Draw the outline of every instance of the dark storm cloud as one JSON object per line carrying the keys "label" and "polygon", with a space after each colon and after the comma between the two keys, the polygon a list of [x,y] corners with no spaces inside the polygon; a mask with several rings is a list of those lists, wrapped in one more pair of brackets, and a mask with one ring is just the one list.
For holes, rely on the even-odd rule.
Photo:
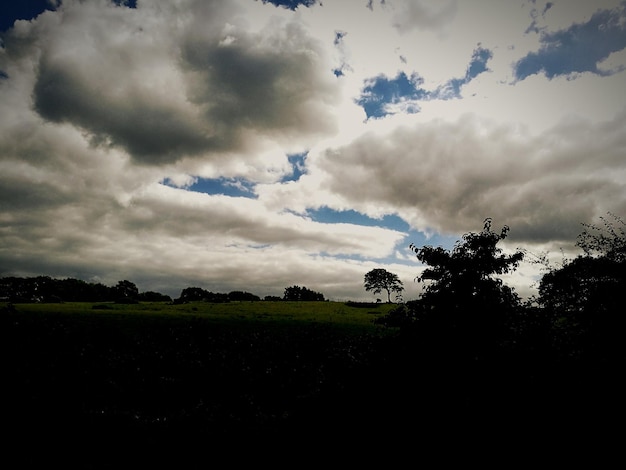
{"label": "dark storm cloud", "polygon": [[332,129],[332,119],[324,109],[325,104],[330,104],[333,95],[330,84],[320,75],[331,71],[320,71],[318,59],[321,53],[314,41],[297,24],[275,24],[265,37],[250,35],[238,30],[226,34],[220,45],[211,42],[206,38],[189,35],[185,40],[182,49],[185,66],[195,77],[190,87],[189,99],[203,110],[206,121],[217,125],[224,146],[232,145],[239,133],[248,130],[262,131],[278,138],[306,133],[321,133]]}
{"label": "dark storm cloud", "polygon": [[329,110],[336,97],[330,67],[320,67],[325,57],[317,42],[301,26],[274,18],[260,34],[250,31],[238,17],[237,5],[225,3],[193,3],[195,15],[187,15],[175,5],[159,9],[146,4],[143,10],[117,7],[105,2],[90,3],[69,3],[48,20],[63,27],[31,26],[41,28],[39,41],[24,42],[17,33],[9,36],[14,54],[21,48],[31,53],[38,48],[37,74],[32,94],[35,109],[45,120],[73,125],[87,132],[93,145],[123,148],[135,162],[146,164],[167,164],[189,157],[248,152],[261,146],[260,140],[292,141],[294,137],[318,136],[332,130],[334,126]]}
{"label": "dark storm cloud", "polygon": [[53,184],[46,181],[42,181],[35,183],[27,178],[19,179],[12,175],[10,178],[0,177],[0,213],[4,213],[24,211],[30,212],[36,210],[56,207],[73,201],[73,195],[61,191]]}
{"label": "dark storm cloud", "polygon": [[612,53],[620,51],[626,47],[626,3],[622,3],[620,7],[610,10],[599,10],[585,23],[575,24],[566,29],[551,33],[542,31],[540,38],[542,46],[538,52],[530,52],[515,64],[514,69],[516,79],[521,80],[531,75],[542,73],[550,79],[560,75],[568,75],[575,73],[589,72],[599,75],[609,75],[622,70],[606,71],[598,69],[598,63],[604,60]]}
{"label": "dark storm cloud", "polygon": [[211,141],[200,125],[178,100],[174,86],[172,67],[164,64],[171,50],[165,34],[167,30],[159,19],[151,21],[141,18],[135,9],[119,7],[107,2],[76,3],[68,1],[52,16],[31,25],[30,43],[26,43],[18,31],[8,36],[9,44],[38,58],[35,81],[32,93],[34,108],[45,119],[53,122],[71,124],[87,132],[91,137],[92,143],[123,148],[138,162],[162,163],[175,160],[187,154],[195,154],[210,145]]}
{"label": "dark storm cloud", "polygon": [[119,98],[102,94],[89,82],[84,80],[77,64],[60,64],[52,60],[44,59],[40,64],[39,75],[33,91],[35,108],[42,117],[54,122],[67,122],[89,131],[93,136],[93,142],[109,144],[123,147],[139,162],[159,163],[175,160],[181,156],[197,153],[211,146],[211,139],[204,136],[198,126],[182,113],[166,103],[159,103],[158,99],[142,90],[141,86],[131,87]]}

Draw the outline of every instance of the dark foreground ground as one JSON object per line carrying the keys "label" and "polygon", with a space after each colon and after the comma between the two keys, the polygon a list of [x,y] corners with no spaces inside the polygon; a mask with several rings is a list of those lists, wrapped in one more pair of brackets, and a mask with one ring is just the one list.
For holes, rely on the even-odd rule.
{"label": "dark foreground ground", "polygon": [[315,462],[366,462],[383,455],[389,467],[395,459],[438,462],[520,462],[551,458],[580,460],[592,454],[596,462],[622,448],[624,435],[624,369],[614,364],[554,364],[539,357],[517,357],[505,354],[479,358],[446,350],[424,349],[403,336],[347,335],[324,325],[283,326],[219,325],[197,319],[124,319],[103,315],[97,319],[51,315],[24,316],[17,312],[1,312],[3,449],[10,468],[39,468],[56,464],[69,468],[223,468],[246,462],[289,463],[296,468]]}

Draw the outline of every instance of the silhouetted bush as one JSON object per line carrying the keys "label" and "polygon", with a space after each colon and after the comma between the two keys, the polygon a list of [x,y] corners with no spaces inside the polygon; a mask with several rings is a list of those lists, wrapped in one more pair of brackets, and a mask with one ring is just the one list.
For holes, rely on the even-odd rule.
{"label": "silhouetted bush", "polygon": [[294,285],[285,289],[283,299],[287,301],[324,301],[324,295],[321,293],[313,291],[305,287]]}
{"label": "silhouetted bush", "polygon": [[150,291],[149,291],[138,294],[138,301],[153,302],[171,302],[172,300],[170,296],[158,292]]}
{"label": "silhouetted bush", "polygon": [[263,300],[268,301],[279,301],[283,300],[282,297],[276,296],[269,295],[265,296]]}
{"label": "silhouetted bush", "polygon": [[254,294],[248,292],[242,291],[233,291],[228,293],[228,299],[231,301],[259,301],[260,297]]}
{"label": "silhouetted bush", "polygon": [[584,254],[563,263],[562,267],[550,269],[540,280],[538,301],[551,320],[555,345],[562,357],[578,357],[605,361],[626,360],[626,347],[623,340],[623,333],[626,327],[626,319],[623,296],[626,291],[626,236],[621,219],[615,217],[615,222],[605,221],[605,230],[594,226],[588,226],[580,235],[577,244],[584,250]]}

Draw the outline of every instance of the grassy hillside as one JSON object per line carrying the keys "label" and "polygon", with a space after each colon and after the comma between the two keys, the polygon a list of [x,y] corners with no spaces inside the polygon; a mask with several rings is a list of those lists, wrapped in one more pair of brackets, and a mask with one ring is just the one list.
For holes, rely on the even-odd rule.
{"label": "grassy hillside", "polygon": [[84,316],[83,320],[88,321],[91,316],[122,316],[133,315],[128,319],[132,321],[137,314],[147,321],[157,321],[167,319],[200,319],[218,323],[236,324],[243,327],[246,323],[250,325],[278,325],[287,326],[297,324],[324,324],[347,330],[373,332],[380,329],[373,324],[373,319],[386,314],[395,304],[384,304],[323,302],[251,301],[253,302],[229,302],[225,303],[193,302],[178,305],[164,302],[143,302],[135,304],[101,303],[86,303],[78,302],[17,304],[13,307],[23,313],[32,314],[80,314]]}

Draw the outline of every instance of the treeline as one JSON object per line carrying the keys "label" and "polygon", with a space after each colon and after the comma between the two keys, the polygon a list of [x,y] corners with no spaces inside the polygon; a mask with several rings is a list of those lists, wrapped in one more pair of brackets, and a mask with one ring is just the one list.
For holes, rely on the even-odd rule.
{"label": "treeline", "polygon": [[615,222],[604,220],[605,228],[588,225],[578,238],[577,245],[583,250],[582,254],[555,267],[549,266],[543,257],[538,260],[547,271],[539,281],[538,295],[523,302],[513,289],[505,285],[497,276],[514,271],[527,253],[521,250],[507,255],[496,245],[508,235],[509,227],[505,225],[500,233],[491,230],[491,220],[487,218],[482,232],[465,234],[452,250],[429,246],[410,245],[418,260],[427,266],[417,281],[424,284],[424,291],[419,299],[406,302],[375,322],[388,326],[400,327],[403,332],[419,339],[418,343],[432,348],[445,346],[449,351],[464,352],[468,357],[483,359],[518,354],[522,357],[538,357],[540,362],[549,363],[551,357],[567,360],[587,361],[591,364],[618,364],[621,368],[626,362],[624,295],[626,288],[626,224],[615,216]]}
{"label": "treeline", "polygon": [[[201,301],[218,303],[222,302],[237,301],[258,301],[262,299],[258,296],[247,291],[232,291],[228,293],[215,293],[199,287],[189,287],[182,290],[180,297],[174,300],[174,303],[183,303],[195,301]],[[269,301],[325,301],[324,294],[309,289],[305,287],[295,285],[285,288],[283,297],[275,296],[265,296],[262,300]]]}
{"label": "treeline", "polygon": [[88,282],[73,278],[57,279],[47,276],[37,276],[33,277],[6,277],[0,278],[0,301],[16,303],[27,303],[40,302],[44,303],[65,302],[110,302],[127,303],[137,301],[172,301],[170,296],[152,291],[140,292],[133,282],[126,280],[121,280],[114,286],[108,286],[102,283]]}
{"label": "treeline", "polygon": [[[234,301],[261,301],[258,295],[245,291],[233,291],[226,293],[217,293],[198,287],[189,287],[182,289],[180,296],[174,299],[168,295],[153,291],[140,292],[136,285],[132,281],[122,280],[113,286],[85,281],[73,278],[57,279],[47,276],[36,276],[34,277],[6,277],[0,278],[0,301],[15,303],[40,303],[77,302],[115,302],[119,303],[154,302],[172,302],[177,304],[198,301],[220,303]],[[295,285],[285,289],[283,297],[275,296],[264,296],[265,301],[325,301],[324,294]]]}

